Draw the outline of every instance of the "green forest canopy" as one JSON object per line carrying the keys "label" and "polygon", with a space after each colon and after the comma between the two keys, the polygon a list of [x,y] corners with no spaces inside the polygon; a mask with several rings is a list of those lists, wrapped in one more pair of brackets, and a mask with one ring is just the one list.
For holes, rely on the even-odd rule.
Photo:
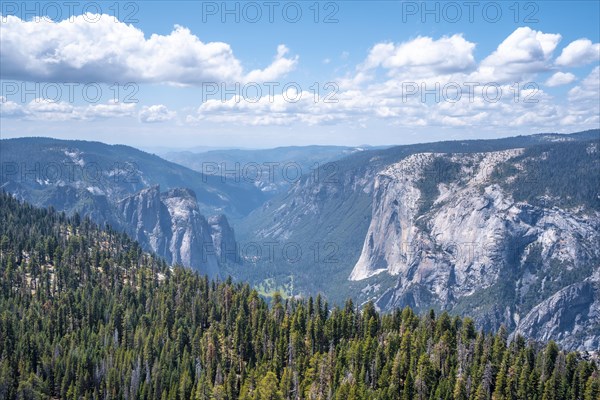
{"label": "green forest canopy", "polygon": [[249,285],[212,281],[182,267],[169,268],[164,262],[142,251],[138,244],[109,228],[101,229],[87,220],[29,206],[0,193],[0,399],[150,399],[439,399],[600,400],[600,372],[597,365],[575,352],[565,353],[553,341],[544,345],[526,342],[521,336],[508,343],[506,329],[493,333],[477,331],[472,319],[430,314],[419,317],[409,308],[381,316],[370,302],[360,309],[348,301],[343,308],[330,309],[322,297],[284,300],[276,295],[270,307]]}

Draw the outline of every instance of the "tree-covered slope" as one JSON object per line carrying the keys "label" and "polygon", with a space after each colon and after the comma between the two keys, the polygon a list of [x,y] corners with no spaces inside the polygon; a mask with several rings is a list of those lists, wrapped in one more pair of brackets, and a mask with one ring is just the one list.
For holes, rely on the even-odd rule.
{"label": "tree-covered slope", "polygon": [[0,194],[0,398],[45,399],[363,399],[570,399],[597,400],[600,395],[600,371],[589,355],[563,352],[552,342],[545,344],[526,343],[520,336],[508,344],[505,329],[493,334],[476,331],[472,320],[430,313],[419,318],[409,308],[379,315],[371,303],[359,310],[348,301],[345,307],[329,310],[322,298],[284,301],[276,295],[270,306],[246,285],[211,282],[192,271],[177,267],[170,269],[124,236],[76,217],[68,218],[54,211],[37,209]]}

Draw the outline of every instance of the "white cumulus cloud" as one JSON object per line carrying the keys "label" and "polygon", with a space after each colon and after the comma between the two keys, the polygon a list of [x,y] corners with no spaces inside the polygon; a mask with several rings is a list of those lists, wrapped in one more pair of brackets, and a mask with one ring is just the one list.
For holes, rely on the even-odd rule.
{"label": "white cumulus cloud", "polygon": [[576,80],[576,78],[574,74],[570,73],[557,72],[551,76],[546,82],[546,85],[552,87],[569,84]]}
{"label": "white cumulus cloud", "polygon": [[398,44],[388,43],[378,43],[371,49],[367,58],[363,64],[363,69],[372,69],[380,66],[387,69],[417,69],[429,71],[433,74],[438,73],[447,73],[467,70],[475,65],[473,54],[475,44],[464,39],[462,35],[454,35],[449,37],[445,36],[436,40],[430,37],[418,37],[412,40]]}
{"label": "white cumulus cloud", "polygon": [[500,44],[495,51],[482,61],[478,70],[474,77],[479,81],[491,82],[495,81],[500,82],[519,81],[529,75],[545,71],[550,68],[549,61],[561,38],[561,34],[552,34],[534,30],[528,27],[519,27]]}
{"label": "white cumulus cloud", "polygon": [[176,112],[170,110],[164,105],[161,104],[157,105],[147,106],[143,107],[139,114],[139,118],[141,122],[150,123],[159,122],[163,122],[171,120],[176,117]]}
{"label": "white cumulus cloud", "polygon": [[587,39],[578,39],[568,44],[562,51],[561,55],[556,60],[556,64],[562,66],[578,66],[600,61],[600,43],[593,44],[591,40]]}
{"label": "white cumulus cloud", "polygon": [[107,83],[122,82],[154,82],[181,85],[193,85],[208,81],[244,81],[248,78],[263,80],[275,80],[295,68],[297,57],[289,58],[285,56],[288,50],[285,46],[279,46],[275,60],[263,69],[251,71],[247,77],[240,61],[235,56],[230,45],[222,42],[203,42],[187,28],[177,25],[169,35],[153,34],[147,39],[142,31],[132,25],[114,21],[113,16],[86,14],[73,17],[72,21],[68,20],[57,22],[47,19],[25,21],[15,16],[6,16],[0,27],[0,46],[2,50],[2,78],[32,81],[61,82],[103,82]]}

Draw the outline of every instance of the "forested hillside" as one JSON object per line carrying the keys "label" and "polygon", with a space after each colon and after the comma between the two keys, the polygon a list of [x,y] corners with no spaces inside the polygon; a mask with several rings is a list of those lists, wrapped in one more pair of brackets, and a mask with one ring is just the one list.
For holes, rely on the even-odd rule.
{"label": "forested hillside", "polygon": [[528,343],[519,337],[509,343],[504,328],[495,334],[476,331],[473,320],[431,313],[419,317],[408,308],[381,315],[370,302],[359,310],[349,300],[343,308],[330,308],[321,298],[284,300],[276,294],[270,306],[247,285],[211,281],[179,266],[171,269],[122,234],[95,226],[91,221],[21,204],[6,194],[0,194],[0,398],[45,399],[322,399],[445,399],[596,400],[600,398],[600,371],[588,354],[565,353],[553,342],[545,344]]}

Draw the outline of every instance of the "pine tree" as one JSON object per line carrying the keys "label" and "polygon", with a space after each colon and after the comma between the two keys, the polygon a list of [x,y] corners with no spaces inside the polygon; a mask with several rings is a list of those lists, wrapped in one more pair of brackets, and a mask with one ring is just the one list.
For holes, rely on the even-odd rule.
{"label": "pine tree", "polygon": [[276,376],[273,372],[269,371],[261,380],[258,386],[257,391],[258,393],[257,400],[283,400],[283,396],[281,392],[278,388],[279,386],[278,381]]}
{"label": "pine tree", "polygon": [[402,400],[412,400],[416,397],[414,397],[415,390],[413,377],[411,371],[409,371],[406,378],[402,392]]}
{"label": "pine tree", "polygon": [[588,379],[586,385],[584,396],[584,400],[596,400],[600,399],[600,373],[596,370]]}
{"label": "pine tree", "polygon": [[454,400],[468,400],[468,395],[466,385],[464,379],[460,376],[456,381],[454,388],[453,394]]}

